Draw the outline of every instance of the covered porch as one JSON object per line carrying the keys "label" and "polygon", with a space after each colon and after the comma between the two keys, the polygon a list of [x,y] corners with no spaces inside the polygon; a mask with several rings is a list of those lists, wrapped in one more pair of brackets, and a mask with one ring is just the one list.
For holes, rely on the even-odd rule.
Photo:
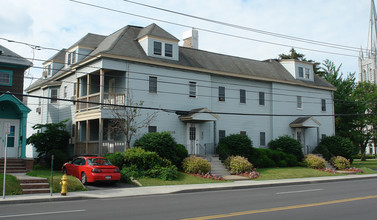
{"label": "covered porch", "polygon": [[[294,135],[297,140],[301,143],[302,147],[302,152],[305,154],[310,154],[319,143],[320,139],[319,134],[319,128],[321,125],[319,122],[312,117],[300,117],[295,120],[288,125],[293,129],[294,129]],[[309,132],[313,134],[314,132],[316,137],[314,143],[312,140],[310,143],[308,139],[313,135],[309,135]]]}

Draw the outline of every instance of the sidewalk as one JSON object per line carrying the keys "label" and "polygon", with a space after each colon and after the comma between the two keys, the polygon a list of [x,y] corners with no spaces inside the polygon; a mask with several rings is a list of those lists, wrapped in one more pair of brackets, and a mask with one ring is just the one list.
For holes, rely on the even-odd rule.
{"label": "sidewalk", "polygon": [[280,186],[327,182],[331,182],[353,180],[357,180],[377,178],[377,174],[370,174],[366,175],[354,175],[340,176],[320,177],[274,180],[262,181],[246,180],[222,183],[200,184],[163,186],[137,187],[117,189],[98,190],[92,191],[70,192],[65,196],[61,196],[60,193],[55,193],[51,195],[46,193],[42,194],[32,194],[8,196],[4,199],[0,198],[0,205],[5,204],[10,204],[38,202],[63,201],[86,199],[101,199],[105,198],[128,197],[152,195],[157,195],[177,193],[209,191],[239,189],[254,188]]}

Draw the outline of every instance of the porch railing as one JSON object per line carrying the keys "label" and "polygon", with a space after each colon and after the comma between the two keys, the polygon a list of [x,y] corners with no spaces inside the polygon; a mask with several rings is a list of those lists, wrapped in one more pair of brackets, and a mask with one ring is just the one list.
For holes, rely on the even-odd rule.
{"label": "porch railing", "polygon": [[108,153],[121,152],[125,151],[125,142],[123,141],[103,141],[102,144],[101,152],[99,152],[99,145],[100,145],[99,141],[89,141],[87,147],[86,142],[77,142],[75,146],[75,150],[74,151],[75,155],[89,155],[87,154],[94,155],[104,155]]}
{"label": "porch railing", "polygon": [[[76,112],[87,111],[93,109],[99,108],[101,107],[101,103],[108,104],[125,105],[125,94],[105,93],[104,94],[103,101],[100,100],[100,93],[95,93],[85,96],[77,97],[77,107]],[[85,103],[85,102],[89,102],[90,103]]]}

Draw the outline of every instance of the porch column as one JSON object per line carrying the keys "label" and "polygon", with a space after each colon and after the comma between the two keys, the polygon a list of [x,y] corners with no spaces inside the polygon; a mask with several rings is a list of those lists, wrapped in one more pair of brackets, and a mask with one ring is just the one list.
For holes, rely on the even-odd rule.
{"label": "porch column", "polygon": [[319,127],[317,127],[317,146],[318,146],[320,141],[319,134]]}
{"label": "porch column", "polygon": [[27,113],[23,113],[22,116],[22,133],[21,154],[21,158],[26,158],[26,154],[25,150],[26,146],[26,133],[27,117]]}
{"label": "porch column", "polygon": [[98,151],[100,156],[104,154],[102,152],[103,146],[103,119],[101,118],[99,118],[99,151]]}
{"label": "porch column", "polygon": [[78,136],[79,132],[78,133],[79,127],[79,123],[77,120],[75,123],[74,138],[75,139],[74,146],[74,154],[78,154],[77,151],[78,153],[79,138]]}
{"label": "porch column", "polygon": [[[76,95],[76,100],[78,100],[78,99],[81,95],[79,88],[80,90],[80,78],[77,78],[76,81],[76,89],[75,87],[76,91],[76,94],[73,95]],[[82,105],[82,103],[78,102],[76,104],[76,111],[77,113],[80,109],[80,105]],[[77,123],[76,126],[77,128]]]}
{"label": "porch column", "polygon": [[90,132],[90,127],[89,120],[86,120],[86,147],[85,154],[90,154],[88,153],[89,151],[88,147],[89,148]]}
{"label": "porch column", "polygon": [[[99,101],[101,104],[104,103],[104,71],[101,67],[100,72],[100,97]],[[100,108],[102,108],[102,105],[100,105]]]}
{"label": "porch column", "polygon": [[[91,91],[90,87],[91,83],[91,79],[90,74],[87,74],[87,97],[86,101],[89,102],[90,100],[89,101],[89,96]],[[90,104],[88,103],[86,103],[87,108],[86,109],[88,110],[90,106]]]}

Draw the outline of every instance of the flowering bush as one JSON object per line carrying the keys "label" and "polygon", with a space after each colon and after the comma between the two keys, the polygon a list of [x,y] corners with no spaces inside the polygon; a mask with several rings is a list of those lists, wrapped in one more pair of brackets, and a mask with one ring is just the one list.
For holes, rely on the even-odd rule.
{"label": "flowering bush", "polygon": [[326,167],[326,163],[324,159],[320,157],[313,154],[309,154],[305,156],[305,160],[304,161],[307,167],[315,169],[324,169]]}
{"label": "flowering bush", "polygon": [[239,174],[239,175],[247,177],[251,179],[255,179],[259,178],[260,175],[255,169],[250,172],[247,172]]}
{"label": "flowering bush", "polygon": [[235,157],[234,156],[230,156],[224,161],[224,165],[226,169],[230,170],[230,164],[231,160]]}
{"label": "flowering bush", "polygon": [[197,174],[205,174],[210,172],[211,168],[211,164],[206,160],[202,158],[194,156],[190,156],[190,157],[185,158],[182,165],[184,172],[188,173]]}
{"label": "flowering bush", "polygon": [[205,178],[215,180],[223,181],[225,179],[221,176],[215,175],[216,174],[207,173],[205,174],[190,174],[198,177]]}
{"label": "flowering bush", "polygon": [[358,168],[353,167],[351,168],[347,168],[344,170],[348,171],[352,171],[358,173],[364,173],[364,171]]}
{"label": "flowering bush", "polygon": [[318,169],[318,170],[330,173],[336,174],[336,170],[329,168],[325,168],[323,169]]}
{"label": "flowering bush", "polygon": [[330,164],[336,168],[338,170],[343,170],[347,168],[350,168],[350,161],[345,158],[341,156],[335,156],[337,157],[332,157],[330,161]]}
{"label": "flowering bush", "polygon": [[242,173],[249,172],[252,170],[253,166],[247,159],[247,158],[240,156],[235,156],[231,158],[229,166],[231,175],[232,174],[238,174]]}

